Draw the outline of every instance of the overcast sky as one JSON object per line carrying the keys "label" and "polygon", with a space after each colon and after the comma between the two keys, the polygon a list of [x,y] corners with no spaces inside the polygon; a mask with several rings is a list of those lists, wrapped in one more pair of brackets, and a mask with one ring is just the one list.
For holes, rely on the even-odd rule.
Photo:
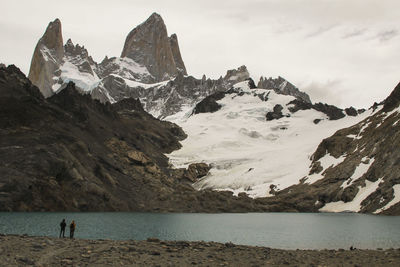
{"label": "overcast sky", "polygon": [[154,12],[159,13],[165,21],[169,34],[177,33],[182,56],[189,74],[199,78],[205,73],[207,77],[216,78],[225,74],[226,70],[246,65],[252,77],[257,81],[261,75],[269,77],[282,76],[310,95],[313,101],[322,101],[341,106],[369,107],[374,101],[381,101],[388,95],[400,80],[400,1],[396,0],[221,0],[184,1],[152,0],[70,0],[66,1],[46,0],[0,0],[2,8],[0,19],[0,62],[17,65],[27,74],[35,45],[44,32],[49,22],[58,17],[62,22],[64,42],[69,38],[74,42],[85,46],[96,61],[100,61],[106,56],[120,56],[126,36],[133,28],[144,21]]}

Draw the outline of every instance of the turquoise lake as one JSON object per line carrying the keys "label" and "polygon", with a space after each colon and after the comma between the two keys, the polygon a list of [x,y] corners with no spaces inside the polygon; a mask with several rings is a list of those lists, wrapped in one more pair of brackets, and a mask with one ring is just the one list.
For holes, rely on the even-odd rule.
{"label": "turquoise lake", "polygon": [[[237,244],[264,246],[273,248],[294,249],[334,249],[343,248],[347,249],[351,246],[368,249],[387,248],[400,248],[400,216],[382,216],[347,213],[246,213],[233,214],[231,213],[213,214],[168,213],[170,214],[150,213],[99,212],[87,213],[35,212],[36,213],[0,212],[0,233],[7,234],[25,234],[39,236],[58,236],[60,222],[64,217],[69,225],[71,220],[75,220],[77,227],[75,233],[75,238],[129,240],[127,239],[141,240],[154,237],[164,240],[176,240],[230,242]],[[66,236],[70,234],[67,226]]]}

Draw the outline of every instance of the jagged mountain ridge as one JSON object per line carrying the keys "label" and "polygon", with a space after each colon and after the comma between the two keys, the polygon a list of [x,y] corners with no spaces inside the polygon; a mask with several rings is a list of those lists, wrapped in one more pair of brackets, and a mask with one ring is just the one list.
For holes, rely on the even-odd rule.
{"label": "jagged mountain ridge", "polygon": [[[158,117],[163,118],[188,109],[207,96],[218,91],[227,91],[234,84],[249,78],[249,73],[246,67],[242,66],[237,69],[228,70],[225,76],[215,80],[203,76],[201,80],[188,75],[180,52],[177,35],[168,36],[166,27],[163,20],[159,14],[153,13],[148,19],[129,33],[127,37],[120,57],[105,58],[101,63],[95,62],[84,47],[75,44],[69,39],[63,48],[61,23],[58,19],[50,23],[44,35],[39,41],[33,56],[29,76],[32,82],[39,87],[44,96],[48,97],[59,90],[71,80],[85,93],[90,93],[92,97],[101,101],[114,103],[128,97],[139,98],[147,111]],[[279,93],[293,95],[307,102],[311,102],[307,95],[285,80],[279,77],[268,84]],[[264,82],[262,77],[259,84]]]}

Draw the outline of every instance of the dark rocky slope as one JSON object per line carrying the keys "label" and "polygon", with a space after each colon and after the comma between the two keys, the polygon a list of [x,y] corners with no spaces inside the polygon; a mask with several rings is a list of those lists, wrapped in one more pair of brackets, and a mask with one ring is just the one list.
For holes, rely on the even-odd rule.
{"label": "dark rocky slope", "polygon": [[[400,188],[400,130],[400,83],[382,104],[374,107],[375,113],[354,126],[337,131],[334,135],[322,141],[313,155],[309,176],[304,177],[302,184],[293,186],[279,192],[271,200],[278,205],[284,203],[299,211],[317,211],[333,201],[342,205],[355,201],[357,194],[372,188],[362,199],[358,212],[367,213],[380,213],[390,215],[400,215],[400,202],[393,201],[399,192],[395,193],[395,188]],[[344,161],[324,169],[321,164],[321,159],[326,156],[331,156],[337,159],[342,156]],[[321,178],[309,185],[308,181],[312,175],[321,174]],[[356,171],[360,167],[366,171]]]}

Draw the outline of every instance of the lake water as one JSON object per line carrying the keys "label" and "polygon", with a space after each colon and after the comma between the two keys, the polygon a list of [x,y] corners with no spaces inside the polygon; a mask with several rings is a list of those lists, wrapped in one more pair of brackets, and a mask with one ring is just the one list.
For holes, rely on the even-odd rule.
{"label": "lake water", "polygon": [[[9,213],[1,212],[0,217],[0,233],[9,234],[24,234],[42,236],[58,236],[60,222],[64,217],[69,225],[71,220],[75,220],[77,227],[74,237],[93,239],[111,239],[124,240],[128,239],[141,240],[154,237],[164,240],[175,240],[232,242],[236,244],[253,245],[289,249],[333,249],[354,247],[371,249],[382,248],[400,248],[400,216],[380,216],[359,214],[307,213],[247,213],[233,214],[229,213],[217,214],[188,214],[130,213],[104,213],[100,212],[92,213],[59,213],[55,212],[21,213]],[[69,235],[68,226],[65,235]]]}

